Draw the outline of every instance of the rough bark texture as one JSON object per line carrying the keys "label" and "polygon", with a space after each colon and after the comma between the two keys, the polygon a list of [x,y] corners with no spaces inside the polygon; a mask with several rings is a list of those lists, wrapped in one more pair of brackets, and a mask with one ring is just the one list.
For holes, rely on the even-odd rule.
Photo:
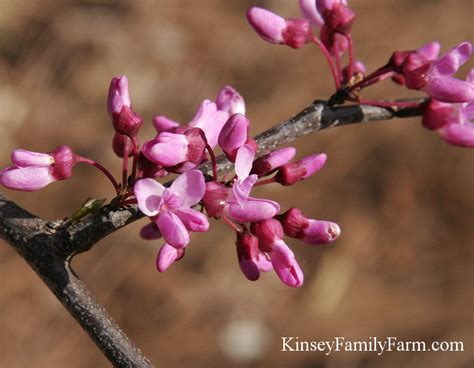
{"label": "rough bark texture", "polygon": [[[30,265],[71,314],[76,319],[115,367],[148,367],[152,365],[112,320],[105,310],[87,289],[70,268],[70,260],[74,255],[88,250],[103,238],[126,225],[143,217],[135,205],[120,207],[112,204],[103,207],[96,212],[74,224],[65,226],[61,221],[46,222],[21,208],[0,193],[0,237],[13,247]],[[387,120],[397,117],[409,117],[421,115],[420,109],[411,108],[395,110],[380,107],[355,105],[330,108],[325,101],[316,101],[300,113],[257,136],[260,155],[303,136],[319,130],[356,123]],[[229,171],[233,166],[221,155],[218,159],[219,174]],[[207,162],[199,168],[206,174],[211,174],[211,166]]]}

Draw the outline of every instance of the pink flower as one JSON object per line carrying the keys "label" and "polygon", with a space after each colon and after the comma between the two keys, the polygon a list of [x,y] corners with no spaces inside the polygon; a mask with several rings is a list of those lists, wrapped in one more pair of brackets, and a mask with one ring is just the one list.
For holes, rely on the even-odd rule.
{"label": "pink flower", "polygon": [[270,174],[280,167],[284,165],[293,159],[296,153],[296,149],[293,147],[285,147],[271,152],[261,157],[254,161],[251,173],[259,176],[260,177],[265,176]]}
{"label": "pink flower", "polygon": [[134,191],[138,204],[138,208],[147,216],[151,217],[156,223],[158,229],[167,243],[176,248],[184,248],[189,242],[189,231],[202,232],[208,230],[209,224],[206,216],[200,212],[191,208],[201,200],[205,191],[205,183],[203,174],[197,170],[191,170],[179,176],[173,183],[170,188],[166,188],[161,184],[152,179],[147,178],[137,181],[134,187]]}
{"label": "pink flower", "polygon": [[143,123],[143,119],[136,113],[132,110],[131,105],[130,97],[128,89],[128,80],[124,75],[119,77],[114,77],[110,84],[107,105],[109,114],[112,118],[113,126],[117,133],[131,137],[135,137]]}
{"label": "pink flower", "polygon": [[238,113],[231,116],[227,121],[223,127],[219,135],[218,143],[228,158],[231,162],[235,162],[236,157],[238,149],[246,143],[248,139],[248,134],[250,127],[250,123],[248,119],[243,115]]}
{"label": "pink flower", "polygon": [[281,224],[276,220],[272,218],[251,225],[251,230],[253,234],[257,236],[260,250],[268,254],[271,260],[273,268],[282,282],[291,287],[299,287],[303,284],[304,278],[303,272],[297,262],[293,253],[283,240],[283,230]]}
{"label": "pink flower", "polygon": [[266,272],[272,269],[272,263],[266,258],[265,254],[258,249],[258,238],[250,233],[249,233],[246,227],[243,232],[237,233],[237,239],[236,243],[239,265],[244,275],[251,281],[256,281],[260,276],[260,272],[262,271]]}
{"label": "pink flower", "polygon": [[304,158],[295,162],[286,164],[280,167],[275,177],[275,181],[285,186],[289,186],[307,178],[315,173],[321,169],[325,163],[327,159],[327,154],[314,154],[316,155],[311,155]]}
{"label": "pink flower", "polygon": [[[431,98],[425,109],[422,122],[425,127],[431,130],[435,130],[440,135],[442,139],[451,144],[464,147],[474,147],[474,99],[465,103],[444,103]],[[472,69],[466,78],[466,82],[474,86],[474,69]]]}
{"label": "pink flower", "polygon": [[301,210],[296,208],[292,208],[283,214],[278,216],[278,219],[282,224],[285,234],[291,237],[302,240],[306,243],[312,245],[317,245],[330,243],[337,239],[341,232],[340,228],[336,223],[311,219],[304,216]]}
{"label": "pink flower", "polygon": [[286,19],[265,9],[257,7],[252,7],[247,12],[247,20],[261,38],[270,43],[287,45],[293,48],[300,48],[311,40],[312,34],[309,21],[305,19]]}
{"label": "pink flower", "polygon": [[258,199],[250,197],[250,193],[258,178],[257,175],[249,175],[255,155],[255,150],[247,145],[243,145],[238,151],[236,157],[235,170],[237,178],[231,189],[222,184],[215,182],[208,182],[206,186],[206,192],[203,201],[207,213],[213,217],[220,217],[223,215],[240,223],[261,221],[274,216],[279,212],[280,207],[277,202],[263,199]]}
{"label": "pink flower", "polygon": [[155,139],[145,142],[142,148],[142,152],[147,159],[165,168],[169,171],[179,172],[185,162],[191,164],[187,169],[195,167],[201,163],[204,151],[207,143],[202,130],[197,128],[189,128],[182,133],[163,132],[157,135]]}
{"label": "pink flower", "polygon": [[39,153],[18,149],[13,152],[11,158],[14,165],[5,169],[0,172],[0,183],[6,187],[11,189],[23,191],[35,191],[41,189],[51,183],[56,181],[68,179],[72,174],[72,169],[79,160],[79,159],[68,146],[62,146],[49,153]]}
{"label": "pink flower", "polygon": [[245,103],[243,98],[233,87],[229,86],[225,86],[218,94],[215,101],[218,110],[227,112],[231,115],[236,114],[240,114],[245,115]]}
{"label": "pink flower", "polygon": [[163,272],[167,270],[171,264],[183,258],[185,253],[185,248],[180,248],[178,249],[174,247],[167,243],[165,243],[161,248],[158,254],[156,262],[156,266],[159,272]]}

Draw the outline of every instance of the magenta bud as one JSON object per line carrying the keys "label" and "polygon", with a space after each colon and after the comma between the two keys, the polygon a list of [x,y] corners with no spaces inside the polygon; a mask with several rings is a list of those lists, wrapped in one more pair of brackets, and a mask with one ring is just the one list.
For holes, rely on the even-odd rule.
{"label": "magenta bud", "polygon": [[245,115],[245,103],[243,98],[233,87],[229,86],[225,86],[218,94],[215,101],[218,110],[225,111],[231,115],[239,113]]}
{"label": "magenta bud", "polygon": [[260,276],[260,271],[257,260],[259,258],[258,241],[257,237],[249,233],[247,229],[242,232],[237,234],[237,239],[236,243],[237,253],[239,265],[243,273],[249,280],[254,281],[258,280]]}
{"label": "magenta bud", "polygon": [[131,137],[136,137],[139,130],[143,123],[143,119],[129,107],[124,104],[120,112],[113,112],[112,116],[112,120],[114,128],[117,133]]}
{"label": "magenta bud", "polygon": [[265,9],[257,7],[253,7],[248,10],[246,15],[249,23],[254,29],[261,38],[268,42],[276,44],[284,44],[284,39],[282,33],[286,26],[286,22],[284,18]]}
{"label": "magenta bud", "polygon": [[282,17],[275,14],[265,9],[257,7],[252,7],[247,12],[247,20],[261,38],[262,38],[268,42],[276,44],[285,44],[293,48],[299,48],[311,40],[312,35],[309,21],[305,19],[292,19],[286,20]]}
{"label": "magenta bud", "polygon": [[134,146],[132,140],[128,136],[116,133],[115,132],[112,143],[112,147],[114,152],[117,156],[122,158],[126,156],[131,156],[133,152]]}
{"label": "magenta bud", "polygon": [[255,174],[261,177],[270,174],[281,166],[287,163],[293,159],[296,153],[296,149],[293,147],[285,147],[274,151],[261,157],[255,161],[254,161],[252,169],[251,174]]}
{"label": "magenta bud", "polygon": [[350,34],[351,29],[353,23],[355,19],[355,15],[353,11],[347,6],[347,1],[341,0],[316,0],[316,4],[317,10],[322,17],[324,21],[324,25],[334,33]]}
{"label": "magenta bud", "polygon": [[184,257],[185,252],[184,248],[177,249],[167,243],[165,243],[161,248],[158,254],[156,262],[156,267],[159,272],[163,272],[168,269],[170,265]]}
{"label": "magenta bud", "polygon": [[259,244],[259,249],[263,252],[271,252],[274,244],[277,239],[282,239],[284,234],[282,226],[279,221],[273,218],[271,218],[255,223],[251,223],[251,232],[258,238]]}
{"label": "magenta bud", "polygon": [[219,135],[218,143],[228,158],[231,162],[235,162],[237,151],[240,147],[246,143],[248,137],[248,133],[250,126],[250,122],[244,115],[240,114],[233,114],[227,121],[223,127]]}
{"label": "magenta bud", "polygon": [[187,150],[186,161],[190,162],[194,164],[198,164],[201,163],[203,157],[204,151],[206,148],[207,142],[205,134],[203,130],[199,128],[189,128],[184,132],[184,136],[185,136],[188,142],[188,146]]}
{"label": "magenta bud", "polygon": [[298,161],[291,163],[286,164],[279,169],[275,177],[275,181],[285,186],[293,185],[298,182],[307,178],[315,173],[322,168],[325,163],[327,159],[327,154],[316,154],[314,155],[308,156]]}
{"label": "magenta bud", "polygon": [[303,236],[300,238],[306,243],[312,245],[318,245],[330,243],[337,239],[341,233],[340,227],[335,223],[327,221],[321,221],[317,220],[309,219],[309,223],[307,227],[303,229]]}
{"label": "magenta bud", "polygon": [[131,105],[128,87],[128,81],[125,75],[119,77],[115,77],[111,80],[108,97],[107,104],[108,112],[111,117],[114,113],[120,113],[123,106],[131,107]]}

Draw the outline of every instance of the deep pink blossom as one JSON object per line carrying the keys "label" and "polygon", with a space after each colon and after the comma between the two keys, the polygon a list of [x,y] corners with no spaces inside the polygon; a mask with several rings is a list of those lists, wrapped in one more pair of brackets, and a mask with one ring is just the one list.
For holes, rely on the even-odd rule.
{"label": "deep pink blossom", "polygon": [[340,228],[336,223],[311,219],[304,216],[301,210],[296,208],[292,208],[283,214],[277,217],[282,224],[285,234],[296,239],[300,239],[306,243],[312,245],[317,245],[330,243],[337,239],[341,232]]}
{"label": "deep pink blossom", "polygon": [[220,183],[214,182],[208,182],[206,185],[206,193],[203,199],[204,205],[208,214],[213,217],[220,217],[223,215],[240,223],[261,221],[274,216],[279,212],[280,206],[274,201],[262,199],[258,199],[250,197],[250,193],[258,178],[257,175],[249,175],[255,155],[255,151],[247,145],[243,145],[238,151],[236,156],[235,171],[237,177],[231,189]]}
{"label": "deep pink blossom", "polygon": [[327,159],[327,154],[314,154],[316,155],[311,155],[304,158],[295,162],[286,164],[280,167],[275,177],[275,181],[283,185],[288,186],[292,185],[298,182],[307,178],[315,173],[321,169],[325,163]]}
{"label": "deep pink blossom", "polygon": [[245,228],[242,232],[237,232],[237,239],[236,243],[239,265],[244,275],[251,281],[256,281],[260,276],[260,271],[268,271],[272,269],[272,265],[263,252],[258,249],[258,238],[252,234]]}
{"label": "deep pink blossom", "polygon": [[0,172],[0,183],[6,187],[11,189],[23,191],[35,191],[41,189],[51,183],[56,181],[68,179],[72,174],[72,170],[76,163],[79,162],[79,157],[75,155],[71,148],[67,146],[62,146],[49,153],[40,153],[28,151],[20,149],[13,151],[11,158],[13,165]]}
{"label": "deep pink blossom", "polygon": [[250,127],[250,123],[248,119],[243,114],[238,113],[231,116],[227,121],[223,127],[219,135],[218,143],[228,158],[231,162],[235,162],[236,157],[238,149],[246,143],[248,139],[248,134]]}
{"label": "deep pink blossom", "polygon": [[252,233],[258,238],[259,249],[263,252],[269,255],[273,268],[282,282],[287,285],[293,287],[299,287],[303,284],[304,278],[303,272],[297,262],[293,253],[283,240],[283,232],[282,225],[276,220],[272,218],[256,223],[252,223],[251,228]]}
{"label": "deep pink blossom", "polygon": [[245,115],[245,102],[243,98],[233,87],[229,86],[225,86],[218,94],[215,100],[216,105],[218,110],[227,112],[231,115],[236,114],[240,114]]}
{"label": "deep pink blossom", "polygon": [[[474,99],[465,103],[444,103],[431,98],[425,108],[422,124],[430,130],[434,130],[440,135],[442,139],[451,144],[464,147],[474,147]],[[472,69],[466,78],[466,82],[474,86],[474,69]]]}
{"label": "deep pink blossom", "polygon": [[284,165],[293,159],[296,153],[296,149],[293,147],[285,147],[271,152],[259,158],[253,162],[251,173],[259,176],[260,177],[270,174],[280,167]]}
{"label": "deep pink blossom", "polygon": [[187,163],[191,164],[186,169],[192,169],[201,163],[204,151],[207,143],[203,130],[196,128],[188,128],[182,133],[163,132],[158,134],[155,139],[148,141],[143,144],[142,151],[145,157],[149,160],[165,168],[169,171],[178,172],[182,169],[182,164]]}
{"label": "deep pink blossom", "polygon": [[117,133],[132,137],[136,137],[138,131],[143,124],[143,120],[137,113],[132,110],[128,86],[128,80],[124,75],[119,77],[114,77],[110,84],[107,104],[108,112],[112,119],[113,125]]}
{"label": "deep pink blossom", "polygon": [[153,219],[166,242],[176,248],[184,248],[189,242],[189,231],[207,231],[209,224],[206,216],[200,212],[191,208],[201,200],[205,191],[204,175],[199,170],[191,170],[179,176],[173,183],[170,188],[166,188],[161,184],[152,179],[147,178],[137,181],[134,187],[134,191],[140,211]]}
{"label": "deep pink blossom", "polygon": [[287,45],[293,48],[301,48],[307,43],[311,41],[312,34],[309,21],[305,19],[286,19],[268,10],[257,7],[252,7],[247,12],[247,20],[261,38],[270,43]]}

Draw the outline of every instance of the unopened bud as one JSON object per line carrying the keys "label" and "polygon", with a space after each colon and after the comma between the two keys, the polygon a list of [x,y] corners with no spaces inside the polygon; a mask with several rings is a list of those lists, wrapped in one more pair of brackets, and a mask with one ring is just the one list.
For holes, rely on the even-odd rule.
{"label": "unopened bud", "polygon": [[294,184],[309,177],[322,168],[325,163],[327,158],[326,154],[316,154],[304,158],[300,160],[293,163],[286,164],[279,169],[275,177],[275,181],[285,186],[293,185]]}

